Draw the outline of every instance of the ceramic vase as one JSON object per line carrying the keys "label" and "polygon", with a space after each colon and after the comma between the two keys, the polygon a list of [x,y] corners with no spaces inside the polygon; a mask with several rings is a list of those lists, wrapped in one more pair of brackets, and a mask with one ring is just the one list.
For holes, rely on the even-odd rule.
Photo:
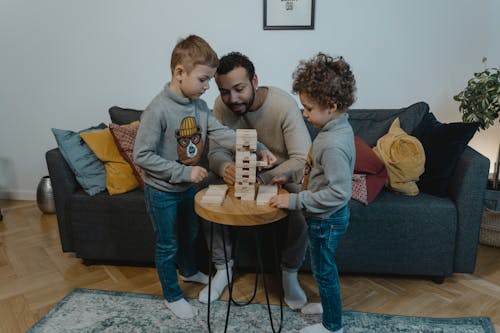
{"label": "ceramic vase", "polygon": [[52,186],[49,176],[45,176],[41,178],[37,188],[37,195],[36,193],[38,207],[42,212],[46,214],[50,214],[55,213],[55,204]]}

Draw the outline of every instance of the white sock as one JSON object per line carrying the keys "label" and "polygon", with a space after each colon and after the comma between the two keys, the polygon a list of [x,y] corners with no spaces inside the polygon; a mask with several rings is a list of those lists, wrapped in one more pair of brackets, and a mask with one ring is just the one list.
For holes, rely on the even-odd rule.
{"label": "white sock", "polygon": [[321,314],[323,313],[322,303],[308,303],[308,304],[301,308],[301,313],[308,315]]}
{"label": "white sock", "polygon": [[169,302],[165,300],[165,304],[168,309],[172,312],[179,318],[184,319],[188,319],[192,318],[197,315],[197,310],[190,305],[184,298],[174,302]]}
{"label": "white sock", "polygon": [[202,284],[207,284],[208,282],[208,275],[205,274],[199,271],[197,273],[191,276],[187,277],[180,275],[182,281],[183,280],[185,282],[194,282]]}
{"label": "white sock", "polygon": [[[211,282],[210,298],[210,302],[216,301],[220,297],[228,283],[227,272],[229,272],[229,277],[232,281],[232,270],[230,267],[228,271],[226,269],[218,270],[217,271]],[[199,298],[198,298],[201,303],[208,304],[208,293],[209,289],[208,285],[199,292]]]}
{"label": "white sock", "polygon": [[[325,327],[324,328],[323,324],[319,323],[320,324],[317,324],[305,327],[299,331],[301,332],[299,333],[333,333]],[[340,329],[333,332],[334,333],[343,333],[343,328]]]}
{"label": "white sock", "polygon": [[297,276],[297,272],[290,272],[283,270],[282,273],[282,281],[284,292],[284,299],[286,304],[293,310],[299,309],[303,307],[307,303],[307,299],[306,295],[304,291],[300,285]]}

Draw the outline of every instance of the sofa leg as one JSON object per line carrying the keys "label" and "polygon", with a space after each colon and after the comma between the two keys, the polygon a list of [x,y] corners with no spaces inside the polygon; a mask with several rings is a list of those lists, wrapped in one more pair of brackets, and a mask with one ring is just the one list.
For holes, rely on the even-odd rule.
{"label": "sofa leg", "polygon": [[82,259],[82,263],[86,266],[91,266],[95,264],[96,262],[95,260],[87,259]]}
{"label": "sofa leg", "polygon": [[434,283],[439,284],[443,284],[445,279],[445,276],[432,276],[431,279]]}

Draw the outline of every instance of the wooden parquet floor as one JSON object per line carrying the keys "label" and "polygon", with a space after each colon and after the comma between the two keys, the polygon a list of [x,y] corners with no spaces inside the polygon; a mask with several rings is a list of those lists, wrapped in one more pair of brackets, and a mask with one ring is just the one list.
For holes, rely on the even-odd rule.
{"label": "wooden parquet floor", "polygon": [[[34,201],[16,201],[0,200],[0,207],[4,217],[0,224],[0,333],[24,332],[42,317],[73,288],[86,288],[136,292],[161,295],[161,288],[154,268],[118,266],[85,266],[72,253],[61,253],[56,216],[42,214]],[[351,310],[393,314],[441,317],[488,316],[493,320],[496,330],[500,333],[500,248],[480,245],[475,274],[456,274],[447,278],[443,284],[439,285],[423,278],[409,277],[365,275],[340,275],[344,309]],[[235,280],[235,298],[244,300],[252,294],[255,276],[250,273],[240,273]],[[320,301],[313,277],[309,274],[301,274],[300,279],[310,301]],[[203,286],[195,284],[180,284],[186,296],[195,298]],[[279,302],[276,285],[269,279],[272,288],[271,301],[275,304]],[[255,301],[265,303],[265,296],[260,286]]]}

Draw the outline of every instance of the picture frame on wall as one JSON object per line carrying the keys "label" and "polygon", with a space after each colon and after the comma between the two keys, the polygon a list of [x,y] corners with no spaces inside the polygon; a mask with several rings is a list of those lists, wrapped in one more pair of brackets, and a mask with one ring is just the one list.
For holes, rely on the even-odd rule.
{"label": "picture frame on wall", "polygon": [[314,16],[315,0],[263,0],[263,30],[314,30]]}

